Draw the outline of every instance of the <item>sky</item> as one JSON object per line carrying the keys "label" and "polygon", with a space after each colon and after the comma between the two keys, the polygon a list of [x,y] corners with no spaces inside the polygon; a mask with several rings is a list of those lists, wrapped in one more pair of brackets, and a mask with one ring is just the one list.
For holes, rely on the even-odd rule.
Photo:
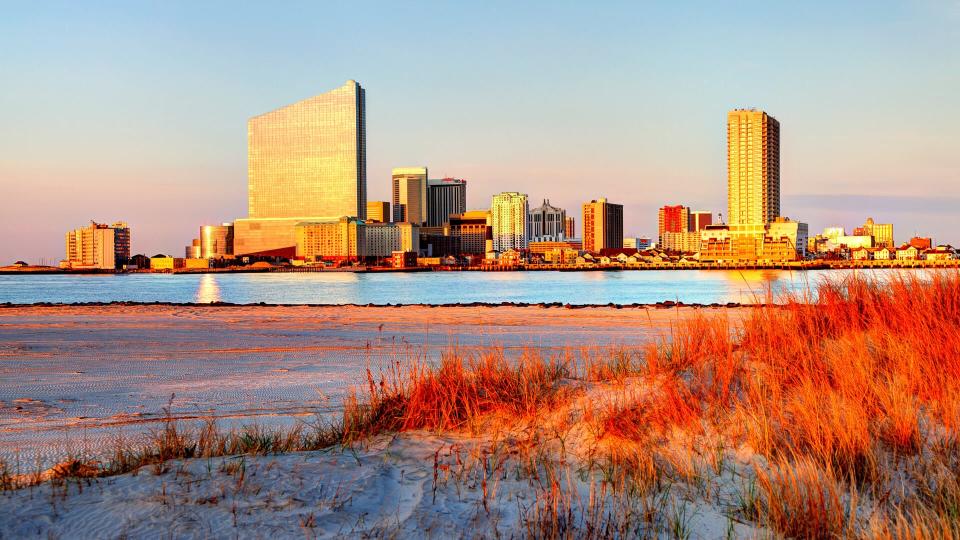
{"label": "sky", "polygon": [[493,193],[515,190],[529,194],[532,208],[546,198],[578,219],[582,202],[601,197],[624,204],[625,235],[656,236],[657,207],[673,203],[726,214],[726,112],[732,108],[757,107],[780,120],[782,214],[810,224],[811,233],[836,224],[851,229],[871,216],[878,222],[893,222],[898,242],[920,233],[942,243],[960,243],[960,0],[829,2],[270,2],[241,6],[234,2],[0,2],[0,265],[17,259],[54,264],[63,257],[63,233],[90,221],[130,223],[134,253],[181,253],[202,225],[246,217],[246,119],[356,80],[367,90],[368,200],[388,200],[391,167],[427,165],[432,176],[468,179],[468,208],[486,208]]}

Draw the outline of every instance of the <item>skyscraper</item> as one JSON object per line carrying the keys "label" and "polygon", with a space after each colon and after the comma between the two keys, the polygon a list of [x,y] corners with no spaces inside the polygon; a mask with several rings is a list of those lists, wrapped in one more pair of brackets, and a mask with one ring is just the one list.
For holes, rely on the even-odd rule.
{"label": "skyscraper", "polygon": [[333,90],[252,118],[248,122],[248,148],[249,218],[267,218],[365,216],[366,207],[365,92],[357,82],[349,80],[342,86]]}
{"label": "skyscraper", "polygon": [[369,201],[367,204],[367,212],[366,217],[368,222],[372,222],[389,223],[391,220],[390,203],[386,201]]}
{"label": "skyscraper", "polygon": [[565,218],[564,230],[564,234],[566,238],[575,238],[575,217],[569,216]]}
{"label": "skyscraper", "polygon": [[427,221],[427,178],[428,172],[426,167],[404,167],[392,169],[392,192],[393,222],[407,222],[423,226]]}
{"label": "skyscraper", "polygon": [[583,204],[583,235],[582,244],[584,250],[594,252],[609,248],[618,249],[623,247],[623,205],[610,203],[604,197]]}
{"label": "skyscraper", "polygon": [[342,86],[333,90],[252,118],[248,122],[248,217],[234,221],[234,253],[238,255],[260,254],[293,257],[295,253],[296,238],[295,227],[298,222],[338,218],[345,216],[364,218],[366,211],[366,155],[365,90],[356,82],[350,79]]}
{"label": "skyscraper", "polygon": [[440,227],[449,222],[451,214],[463,214],[466,210],[466,180],[453,178],[445,178],[438,180],[429,180],[427,184],[427,197],[428,201],[427,216],[428,227]]}
{"label": "skyscraper", "polygon": [[780,216],[780,124],[775,118],[762,111],[737,109],[729,112],[727,121],[728,139],[728,224],[733,225],[750,225],[770,223]]}
{"label": "skyscraper", "polygon": [[504,192],[493,196],[490,210],[493,241],[493,252],[502,253],[511,249],[519,251],[527,249],[527,223],[529,211],[528,199],[527,195],[514,192]]}
{"label": "skyscraper", "polygon": [[658,243],[662,246],[665,241],[665,233],[684,233],[689,231],[689,221],[690,212],[689,207],[681,205],[674,205],[661,207],[658,212]]}
{"label": "skyscraper", "polygon": [[530,210],[529,217],[529,241],[544,242],[551,242],[560,241],[565,238],[566,215],[565,210],[550,205],[549,200],[544,200],[540,207]]}

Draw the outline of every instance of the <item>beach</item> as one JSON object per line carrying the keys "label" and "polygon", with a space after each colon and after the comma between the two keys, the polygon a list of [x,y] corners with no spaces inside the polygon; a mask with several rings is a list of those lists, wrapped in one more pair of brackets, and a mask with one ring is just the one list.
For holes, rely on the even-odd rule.
{"label": "beach", "polygon": [[69,455],[97,456],[121,437],[132,440],[161,424],[168,406],[172,417],[185,420],[212,417],[228,425],[251,423],[286,426],[320,416],[335,417],[349,388],[364,383],[367,366],[375,371],[389,362],[422,358],[434,361],[453,346],[468,352],[503,348],[509,356],[531,347],[553,355],[595,347],[639,345],[669,331],[671,324],[694,313],[734,315],[743,309],[678,307],[576,308],[529,306],[464,307],[258,306],[169,305],[136,304],[87,306],[19,306],[0,309],[0,454],[10,462],[50,465]]}

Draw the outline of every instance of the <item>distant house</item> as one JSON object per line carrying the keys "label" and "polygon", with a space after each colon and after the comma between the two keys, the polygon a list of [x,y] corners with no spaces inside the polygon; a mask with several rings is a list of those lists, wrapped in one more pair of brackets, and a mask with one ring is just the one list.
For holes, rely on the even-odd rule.
{"label": "distant house", "polygon": [[852,260],[857,260],[861,261],[870,259],[870,249],[863,247],[858,247],[850,250],[850,255]]}
{"label": "distant house", "polygon": [[925,250],[923,253],[924,258],[929,261],[941,261],[952,260],[956,258],[956,254],[954,250],[948,246],[939,246],[936,248]]}
{"label": "distant house", "polygon": [[896,260],[919,260],[920,250],[912,245],[904,245],[897,249],[896,254]]}
{"label": "distant house", "polygon": [[890,260],[895,254],[889,247],[878,248],[875,252],[874,250],[873,256],[874,260]]}
{"label": "distant house", "polygon": [[597,262],[592,253],[587,252],[582,255],[577,257],[576,264],[580,266],[588,266],[593,265]]}

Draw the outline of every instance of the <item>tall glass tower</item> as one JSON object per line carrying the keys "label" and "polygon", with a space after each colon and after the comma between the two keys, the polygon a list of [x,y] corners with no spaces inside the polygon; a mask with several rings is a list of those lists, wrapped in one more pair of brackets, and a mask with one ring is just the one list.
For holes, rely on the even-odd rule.
{"label": "tall glass tower", "polygon": [[366,159],[365,90],[355,81],[349,80],[342,87],[252,118],[248,122],[248,210],[250,219],[355,216],[364,219],[366,211]]}
{"label": "tall glass tower", "polygon": [[780,123],[764,111],[739,109],[728,112],[728,224],[733,225],[753,225],[770,223],[780,216]]}

